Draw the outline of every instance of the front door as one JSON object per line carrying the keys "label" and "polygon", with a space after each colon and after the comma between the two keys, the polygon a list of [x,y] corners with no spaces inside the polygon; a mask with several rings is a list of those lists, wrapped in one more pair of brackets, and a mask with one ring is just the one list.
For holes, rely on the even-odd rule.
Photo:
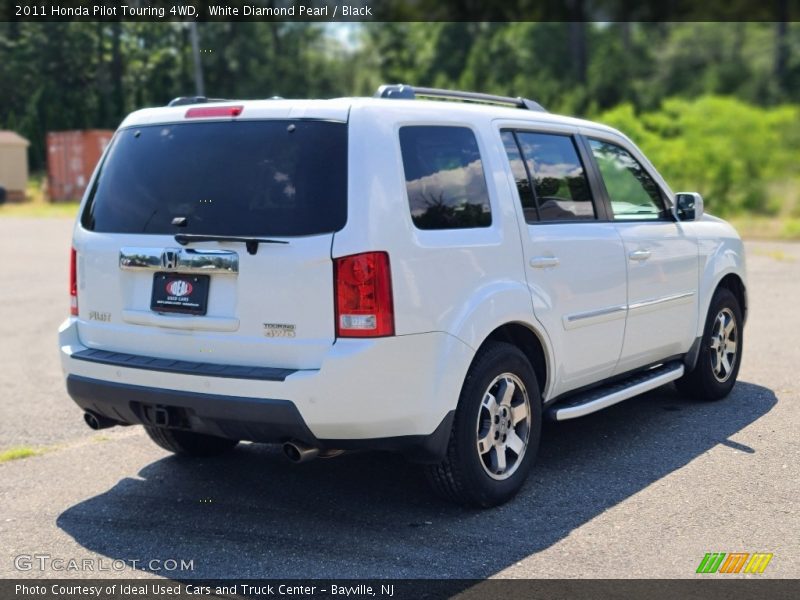
{"label": "front door", "polygon": [[696,239],[686,233],[682,224],[674,220],[664,200],[664,194],[653,178],[629,150],[608,140],[588,138],[588,143],[603,181],[615,227],[624,241],[628,280],[628,311],[623,348],[615,374],[624,372],[687,352],[693,342],[697,328],[698,245]]}

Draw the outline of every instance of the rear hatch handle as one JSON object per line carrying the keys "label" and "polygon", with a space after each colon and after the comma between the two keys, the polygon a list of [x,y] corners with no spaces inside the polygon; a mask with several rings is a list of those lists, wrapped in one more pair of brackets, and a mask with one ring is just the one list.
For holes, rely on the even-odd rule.
{"label": "rear hatch handle", "polygon": [[202,250],[175,248],[156,248],[122,247],[119,254],[119,267],[124,270],[178,271],[182,273],[193,273],[202,274],[210,272],[236,275],[239,271],[239,256],[237,252],[226,250]]}
{"label": "rear hatch handle", "polygon": [[195,234],[176,234],[174,238],[176,242],[184,246],[191,243],[196,242],[214,241],[223,242],[237,242],[244,243],[247,251],[251,256],[257,253],[259,244],[288,244],[288,241],[254,237],[240,236],[213,235]]}

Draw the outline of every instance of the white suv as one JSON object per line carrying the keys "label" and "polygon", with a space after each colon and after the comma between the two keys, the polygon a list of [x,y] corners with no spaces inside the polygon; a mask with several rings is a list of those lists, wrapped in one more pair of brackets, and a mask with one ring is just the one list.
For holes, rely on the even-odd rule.
{"label": "white suv", "polygon": [[741,361],[746,302],[743,246],[733,227],[706,214],[699,194],[674,194],[637,147],[620,132],[599,124],[550,114],[528,100],[396,85],[382,87],[374,98],[319,100],[210,101],[203,98],[176,99],[167,107],[139,110],[124,120],[100,163],[81,205],[72,251],[72,315],[60,328],[61,355],[69,392],[93,428],[142,423],[153,441],[172,452],[204,456],[230,450],[241,440],[284,444],[285,453],[296,462],[358,449],[392,449],[424,464],[434,488],[454,501],[485,507],[506,501],[521,487],[536,455],[544,415],[559,421],[583,416],[672,381],[690,396],[710,400],[725,397],[734,385]]}

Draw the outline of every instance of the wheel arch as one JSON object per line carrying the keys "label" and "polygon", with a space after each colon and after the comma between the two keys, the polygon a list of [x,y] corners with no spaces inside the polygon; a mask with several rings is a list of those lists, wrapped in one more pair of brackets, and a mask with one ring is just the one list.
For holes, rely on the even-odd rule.
{"label": "wheel arch", "polygon": [[541,334],[526,324],[519,322],[509,322],[497,327],[488,334],[476,352],[476,357],[486,345],[492,342],[499,341],[509,343],[520,349],[530,362],[536,376],[540,394],[544,398],[550,380],[549,375],[549,368],[550,362],[547,351],[547,346],[541,338]]}
{"label": "wheel arch", "polygon": [[554,379],[553,375],[555,363],[548,333],[535,317],[531,300],[531,291],[519,281],[503,280],[494,282],[475,291],[470,299],[455,313],[447,329],[475,351],[472,359],[464,372],[464,377],[475,359],[488,341],[504,341],[519,347],[531,362],[538,380],[542,398],[547,398]]}
{"label": "wheel arch", "polygon": [[700,304],[698,308],[698,323],[697,338],[703,335],[706,320],[710,306],[714,296],[719,289],[726,289],[732,292],[737,299],[742,310],[743,320],[746,320],[747,312],[747,298],[746,285],[742,276],[738,271],[729,269],[723,272],[718,274],[714,279],[713,285],[709,285],[701,290]]}
{"label": "wheel arch", "polygon": [[743,279],[739,273],[730,271],[720,277],[719,279],[703,300],[702,308],[698,316],[699,327],[695,341],[686,356],[684,360],[687,370],[692,370],[695,366],[699,357],[701,340],[704,334],[705,325],[712,300],[718,289],[727,289],[736,297],[742,311],[743,325],[747,317],[747,297],[746,286]]}
{"label": "wheel arch", "polygon": [[[715,293],[721,287],[728,289],[738,298],[744,317],[747,313],[747,279],[744,246],[740,239],[729,232],[730,226],[722,222],[699,223],[711,231],[704,231],[699,240],[700,271],[698,285],[698,303],[697,336],[702,336],[710,304]],[[714,239],[705,236],[716,231],[720,236]]]}
{"label": "wheel arch", "polygon": [[740,306],[742,312],[743,322],[746,322],[747,316],[747,296],[745,284],[741,277],[736,273],[731,272],[724,276],[718,283],[714,290],[714,294],[718,289],[723,288],[728,289],[736,298]]}

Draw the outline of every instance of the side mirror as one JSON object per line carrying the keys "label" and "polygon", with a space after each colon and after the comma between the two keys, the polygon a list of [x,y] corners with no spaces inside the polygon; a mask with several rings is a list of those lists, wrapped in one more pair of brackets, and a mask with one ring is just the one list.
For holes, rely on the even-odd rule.
{"label": "side mirror", "polygon": [[701,219],[704,213],[704,202],[701,194],[694,192],[678,192],[675,197],[675,210],[676,216],[679,221],[697,221]]}

